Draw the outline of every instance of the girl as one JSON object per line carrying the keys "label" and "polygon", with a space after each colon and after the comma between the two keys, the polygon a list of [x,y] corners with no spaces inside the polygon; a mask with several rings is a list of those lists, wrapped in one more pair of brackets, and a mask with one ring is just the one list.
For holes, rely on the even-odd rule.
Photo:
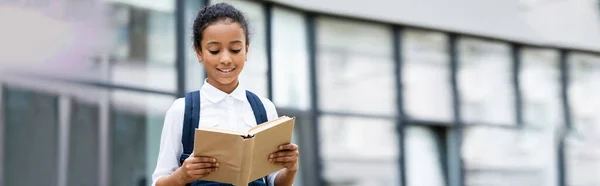
{"label": "girl", "polygon": [[[193,25],[193,36],[195,51],[200,62],[204,64],[207,78],[200,90],[200,113],[199,125],[204,126],[246,131],[257,124],[256,120],[246,94],[246,90],[238,78],[246,62],[249,43],[248,24],[241,12],[232,6],[224,3],[219,3],[202,9],[198,14]],[[179,185],[220,185],[222,184],[200,180],[219,168],[219,160],[211,157],[190,157],[179,159],[183,152],[182,137],[182,132],[184,117],[185,100],[181,98],[174,102],[166,114],[161,139],[157,165],[153,175],[153,185],[159,186],[164,185],[174,186]],[[289,186],[293,184],[298,167],[298,146],[294,144],[282,144],[279,151],[272,154],[268,157],[270,162],[286,167],[269,175],[264,179],[260,179],[250,183],[249,185]],[[260,97],[260,101],[264,106],[268,120],[276,119],[278,116],[274,105],[270,100]]]}

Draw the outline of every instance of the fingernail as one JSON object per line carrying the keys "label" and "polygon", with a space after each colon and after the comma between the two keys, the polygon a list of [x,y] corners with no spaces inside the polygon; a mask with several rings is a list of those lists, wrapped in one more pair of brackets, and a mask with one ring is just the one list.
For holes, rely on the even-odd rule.
{"label": "fingernail", "polygon": [[279,146],[279,149],[282,150],[283,148],[283,146]]}
{"label": "fingernail", "polygon": [[273,155],[268,156],[271,158],[272,158],[275,156]]}
{"label": "fingernail", "polygon": [[212,159],[213,162],[216,162],[216,159]]}
{"label": "fingernail", "polygon": [[219,166],[219,163],[216,163],[216,166]]}

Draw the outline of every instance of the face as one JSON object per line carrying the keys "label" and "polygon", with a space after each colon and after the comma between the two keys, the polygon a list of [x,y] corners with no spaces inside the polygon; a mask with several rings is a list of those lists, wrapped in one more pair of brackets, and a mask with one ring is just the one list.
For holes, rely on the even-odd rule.
{"label": "face", "polygon": [[204,63],[204,66],[207,73],[208,83],[222,90],[228,90],[236,87],[238,83],[238,77],[244,66],[247,56],[248,47],[245,36],[245,32],[239,23],[226,21],[219,21],[207,26],[203,32],[201,43],[201,48],[196,48],[196,52],[198,59]]}

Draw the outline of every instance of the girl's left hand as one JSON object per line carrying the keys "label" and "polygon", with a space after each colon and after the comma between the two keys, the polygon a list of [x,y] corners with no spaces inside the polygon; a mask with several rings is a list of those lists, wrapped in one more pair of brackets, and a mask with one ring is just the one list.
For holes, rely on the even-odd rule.
{"label": "girl's left hand", "polygon": [[282,165],[286,167],[288,171],[296,171],[298,168],[298,160],[299,154],[298,147],[296,144],[290,143],[291,144],[287,144],[281,145],[279,147],[279,151],[278,151],[274,153],[269,156],[269,161],[272,163]]}

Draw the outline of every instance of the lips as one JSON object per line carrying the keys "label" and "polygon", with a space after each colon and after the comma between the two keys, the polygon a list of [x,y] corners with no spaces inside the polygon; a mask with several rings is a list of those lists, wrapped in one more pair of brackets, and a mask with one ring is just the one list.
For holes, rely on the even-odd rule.
{"label": "lips", "polygon": [[229,69],[219,69],[217,68],[218,71],[225,73],[229,73],[233,71],[234,69],[235,68]]}
{"label": "lips", "polygon": [[234,72],[235,68],[226,68],[228,69],[222,68],[217,68],[217,70],[220,74],[224,76],[228,76],[232,74]]}

